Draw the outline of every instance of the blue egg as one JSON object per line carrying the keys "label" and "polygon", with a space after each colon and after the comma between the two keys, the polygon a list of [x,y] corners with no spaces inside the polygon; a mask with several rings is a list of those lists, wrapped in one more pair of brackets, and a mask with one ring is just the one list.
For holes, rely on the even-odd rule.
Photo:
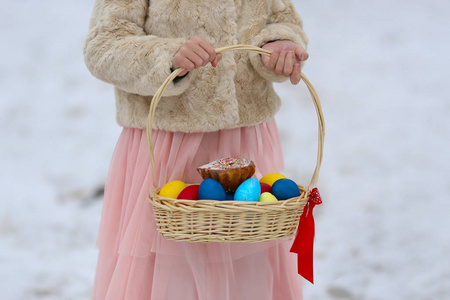
{"label": "blue egg", "polygon": [[289,179],[280,179],[276,181],[275,181],[273,185],[272,184],[271,193],[279,200],[286,200],[291,198],[300,196],[300,190],[297,184],[293,181]]}
{"label": "blue egg", "polygon": [[211,178],[206,179],[201,182],[198,193],[198,199],[201,200],[206,200],[204,199],[213,200],[225,200],[226,198],[226,193],[224,189],[221,184],[217,181]]}
{"label": "blue egg", "polygon": [[251,202],[255,202],[259,201],[259,199],[261,191],[261,186],[259,182],[256,178],[251,178],[244,181],[244,182],[240,184],[235,193],[234,200],[241,201]]}

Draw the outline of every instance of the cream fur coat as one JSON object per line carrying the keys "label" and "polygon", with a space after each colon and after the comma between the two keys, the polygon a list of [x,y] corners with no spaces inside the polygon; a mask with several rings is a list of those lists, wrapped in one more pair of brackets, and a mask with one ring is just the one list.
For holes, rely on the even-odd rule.
{"label": "cream fur coat", "polygon": [[[125,127],[145,128],[150,103],[152,96],[171,72],[171,62],[174,55],[186,40],[197,35],[211,43],[215,48],[238,44],[246,44],[261,46],[270,41],[282,39],[290,39],[306,48],[307,38],[302,29],[302,22],[290,0],[96,0],[84,51],[86,64],[91,73],[98,78],[115,86],[115,91],[118,123]],[[216,69],[209,64],[172,83],[165,92],[157,108],[153,128],[170,131],[195,132],[207,132],[252,125],[270,120],[279,109],[280,100],[274,91],[272,83],[287,79],[268,72],[263,65],[259,54],[244,52],[226,52]]]}

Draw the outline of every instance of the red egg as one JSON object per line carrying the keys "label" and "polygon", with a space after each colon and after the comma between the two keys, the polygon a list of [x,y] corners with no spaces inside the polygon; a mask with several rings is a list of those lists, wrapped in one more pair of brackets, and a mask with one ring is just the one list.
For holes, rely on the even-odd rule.
{"label": "red egg", "polygon": [[190,185],[188,186],[182,190],[177,199],[194,200],[198,200],[198,191],[200,186],[198,185]]}
{"label": "red egg", "polygon": [[269,184],[262,182],[260,182],[261,188],[261,194],[265,192],[269,192],[270,194],[271,190],[271,186]]}

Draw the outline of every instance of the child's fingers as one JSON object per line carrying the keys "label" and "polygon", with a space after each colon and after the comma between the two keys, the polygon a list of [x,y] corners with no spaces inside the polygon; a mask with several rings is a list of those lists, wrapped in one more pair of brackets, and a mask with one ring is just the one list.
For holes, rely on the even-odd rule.
{"label": "child's fingers", "polygon": [[286,55],[286,57],[283,70],[283,76],[291,76],[291,75],[293,71],[293,67],[295,62],[294,59],[294,54],[292,51],[288,51]]}
{"label": "child's fingers", "polygon": [[195,68],[196,70],[196,66],[194,62],[192,62],[189,58],[185,57],[181,60],[180,65],[180,67],[184,68],[187,72],[192,72]]}
{"label": "child's fingers", "polygon": [[186,47],[182,47],[174,57],[173,62],[173,68],[177,68],[181,67],[185,69],[189,72],[193,71],[196,67],[196,63],[199,64],[200,60],[198,56],[192,51],[188,48]]}
{"label": "child's fingers", "polygon": [[275,69],[279,56],[280,52],[281,51],[277,48],[273,50],[270,57],[268,57],[264,55],[262,56],[263,62],[263,64],[265,60],[265,65],[268,70],[273,72]]}
{"label": "child's fingers", "polygon": [[217,55],[213,46],[205,40],[200,38],[198,45],[200,46],[205,53],[206,54],[203,58],[209,62],[211,62],[215,60],[217,56]]}
{"label": "child's fingers", "polygon": [[301,78],[301,67],[299,63],[295,63],[293,67],[293,70],[291,76],[290,74],[290,79],[291,83],[295,85],[299,83]]}
{"label": "child's fingers", "polygon": [[204,66],[211,61],[211,55],[200,45],[195,45],[192,50],[196,55],[198,57],[192,56],[192,58],[196,60],[195,63],[197,68]]}
{"label": "child's fingers", "polygon": [[213,67],[216,67],[218,63],[219,63],[222,58],[222,55],[221,54],[217,54],[216,57],[211,63]]}
{"label": "child's fingers", "polygon": [[270,57],[262,56],[262,60],[267,69],[277,75],[285,76],[290,78],[291,83],[298,84],[301,78],[301,66],[300,62],[307,60],[309,56],[305,49],[301,46],[289,41],[283,41],[281,40],[265,44],[262,49],[272,50],[272,53]]}
{"label": "child's fingers", "polygon": [[[208,42],[199,36],[195,36],[184,43],[175,55],[172,61],[172,67],[175,69],[182,67],[186,70],[186,73],[206,65],[208,63],[214,61],[217,57],[215,50]],[[182,75],[185,71],[179,74]]]}
{"label": "child's fingers", "polygon": [[195,67],[198,68],[204,66],[208,63],[213,61],[216,57],[215,49],[205,40],[198,36],[196,36],[185,42],[182,48],[182,54],[194,63]]}
{"label": "child's fingers", "polygon": [[201,67],[207,63],[202,56],[203,55],[201,51],[195,50],[191,50],[193,51],[187,51],[184,53],[184,57],[188,60],[194,65],[194,69],[196,69]]}
{"label": "child's fingers", "polygon": [[283,71],[285,63],[287,52],[286,48],[282,48],[279,55],[275,68],[274,73],[277,75],[283,75]]}

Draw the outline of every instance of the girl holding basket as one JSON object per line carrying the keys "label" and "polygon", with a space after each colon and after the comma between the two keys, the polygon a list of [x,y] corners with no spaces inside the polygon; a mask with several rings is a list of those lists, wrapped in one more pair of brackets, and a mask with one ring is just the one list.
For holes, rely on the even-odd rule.
{"label": "girl holding basket", "polygon": [[[289,252],[290,242],[283,240],[255,243],[190,243],[165,240],[158,234],[152,209],[147,199],[150,185],[161,186],[171,180],[178,179],[190,184],[202,181],[195,168],[211,161],[226,157],[247,157],[256,163],[256,177],[282,170],[283,160],[280,139],[274,117],[282,103],[273,88],[273,83],[289,79],[294,85],[299,82],[302,63],[309,57],[306,51],[307,37],[303,31],[301,19],[290,0],[96,0],[84,49],[86,65],[95,77],[114,85],[117,111],[117,122],[123,129],[114,152],[106,184],[103,208],[97,243],[99,255],[92,299],[240,300],[277,300],[302,299],[301,277],[297,275],[295,255]],[[157,108],[153,125],[153,142],[158,182],[152,182],[145,127],[152,97],[171,72],[178,68],[185,68],[169,86]],[[215,48],[238,44],[253,45],[271,51],[270,57],[248,52],[229,52],[216,55]]]}

